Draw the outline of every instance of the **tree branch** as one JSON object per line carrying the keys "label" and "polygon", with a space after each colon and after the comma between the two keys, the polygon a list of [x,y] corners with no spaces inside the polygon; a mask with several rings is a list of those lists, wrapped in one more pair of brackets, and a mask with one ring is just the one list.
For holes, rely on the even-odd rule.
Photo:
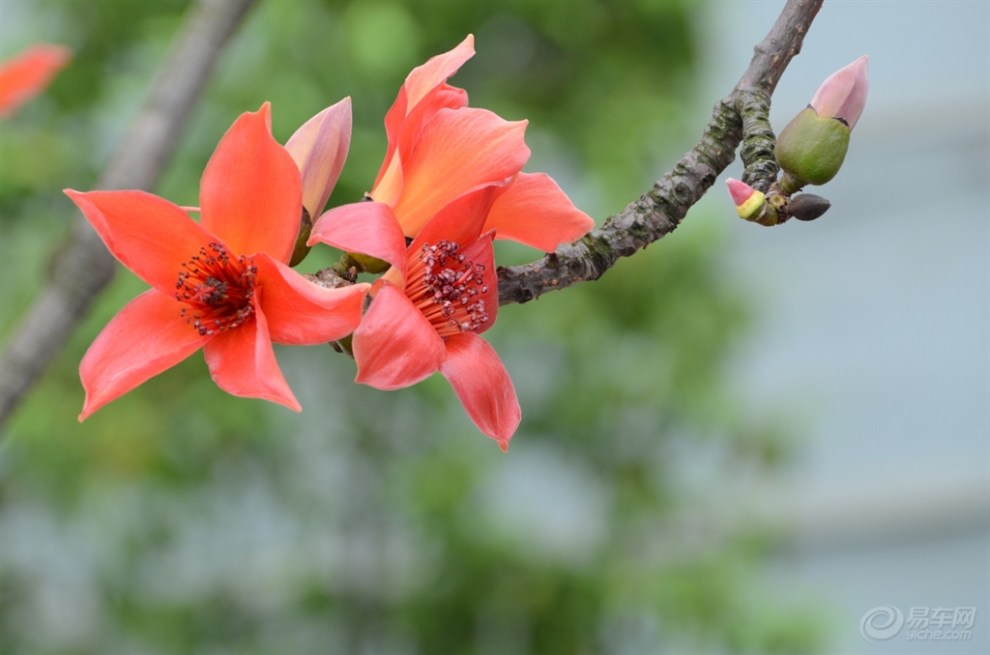
{"label": "tree branch", "polygon": [[[244,19],[254,0],[199,0],[187,17],[151,87],[145,105],[111,157],[96,186],[102,189],[126,188],[149,189],[154,186],[174,152],[191,110],[202,91],[227,42]],[[0,360],[0,427],[4,424],[23,396],[41,374],[83,317],[98,294],[112,278],[116,265],[96,234],[83,219],[77,219],[71,234],[52,259],[49,279],[17,329]]]}
{"label": "tree branch", "polygon": [[[756,48],[751,63],[730,94],[715,105],[712,117],[698,144],[684,155],[652,188],[577,243],[564,245],[532,264],[499,268],[499,304],[533,301],[545,292],[600,278],[621,257],[628,257],[673,231],[684,217],[734,159],[741,142],[745,181],[764,191],[776,180],[777,166],[773,159],[774,136],[768,118],[771,95],[790,60],[800,52],[802,41],[824,0],[788,0],[771,31]],[[151,89],[148,101],[104,171],[97,188],[151,188],[174,150],[184,122],[226,42],[244,17],[253,0],[199,0]],[[115,266],[94,232],[80,219],[75,225],[70,239],[53,259],[51,277],[0,359],[0,427],[87,311],[95,296],[111,279]],[[347,282],[334,276],[333,285]]]}
{"label": "tree branch", "polygon": [[755,49],[754,57],[730,95],[716,105],[711,119],[698,144],[688,152],[642,196],[576,243],[564,245],[540,260],[527,264],[499,269],[499,304],[528,302],[548,291],[564,288],[578,282],[598,279],[621,257],[629,256],[673,231],[692,207],[713,184],[718,175],[734,161],[736,148],[743,142],[744,179],[757,188],[767,189],[776,178],[777,167],[773,159],[773,135],[768,119],[770,98],[786,66],[800,51],[803,39],[824,0],[788,0],[771,31]]}

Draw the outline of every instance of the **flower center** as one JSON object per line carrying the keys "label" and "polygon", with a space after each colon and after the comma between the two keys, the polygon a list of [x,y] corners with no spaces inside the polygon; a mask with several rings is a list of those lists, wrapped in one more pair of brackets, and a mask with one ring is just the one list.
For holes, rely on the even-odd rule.
{"label": "flower center", "polygon": [[222,244],[213,241],[182,264],[176,284],[176,299],[182,303],[181,316],[203,336],[214,335],[240,326],[252,316],[254,309],[251,303],[257,271],[251,258],[243,255],[234,260]]}
{"label": "flower center", "polygon": [[490,321],[482,294],[487,294],[489,289],[484,280],[485,266],[466,259],[457,243],[443,240],[433,244],[423,244],[418,259],[411,262],[406,290],[408,296],[443,338],[464,331],[480,331]]}

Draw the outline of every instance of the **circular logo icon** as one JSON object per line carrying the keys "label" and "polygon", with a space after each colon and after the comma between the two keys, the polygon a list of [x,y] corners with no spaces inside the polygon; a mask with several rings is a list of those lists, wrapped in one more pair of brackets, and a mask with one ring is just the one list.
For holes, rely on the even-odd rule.
{"label": "circular logo icon", "polygon": [[862,636],[869,641],[879,641],[889,639],[897,634],[903,626],[904,621],[903,614],[897,607],[887,605],[876,607],[866,612],[860,621],[860,631]]}

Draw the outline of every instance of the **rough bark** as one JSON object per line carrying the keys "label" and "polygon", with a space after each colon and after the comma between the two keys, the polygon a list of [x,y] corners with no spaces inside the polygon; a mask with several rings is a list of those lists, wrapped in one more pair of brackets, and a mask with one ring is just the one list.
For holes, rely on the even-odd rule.
{"label": "rough bark", "polygon": [[528,302],[547,292],[601,277],[619,258],[629,256],[673,231],[721,173],[735,158],[736,149],[743,143],[744,181],[765,191],[776,178],[777,166],[773,159],[774,138],[768,118],[771,95],[788,64],[799,53],[805,35],[824,0],[789,0],[768,35],[756,48],[750,64],[731,93],[715,106],[713,116],[696,146],[683,155],[671,170],[658,179],[651,189],[577,243],[564,245],[536,262],[499,269],[499,304]]}

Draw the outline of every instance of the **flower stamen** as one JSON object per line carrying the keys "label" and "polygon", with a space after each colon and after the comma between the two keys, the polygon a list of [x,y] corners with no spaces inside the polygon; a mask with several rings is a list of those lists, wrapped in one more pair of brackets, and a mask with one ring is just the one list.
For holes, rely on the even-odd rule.
{"label": "flower stamen", "polygon": [[418,259],[413,259],[406,287],[408,296],[443,338],[463,331],[480,332],[490,320],[483,294],[488,294],[488,287],[485,282],[485,265],[468,260],[455,242],[442,240],[434,244],[423,244]]}
{"label": "flower stamen", "polygon": [[257,269],[251,258],[243,255],[233,260],[223,244],[212,242],[181,264],[182,270],[178,274],[175,297],[183,305],[180,315],[203,336],[211,336],[237,327],[245,323],[255,313],[251,300],[254,291]]}

